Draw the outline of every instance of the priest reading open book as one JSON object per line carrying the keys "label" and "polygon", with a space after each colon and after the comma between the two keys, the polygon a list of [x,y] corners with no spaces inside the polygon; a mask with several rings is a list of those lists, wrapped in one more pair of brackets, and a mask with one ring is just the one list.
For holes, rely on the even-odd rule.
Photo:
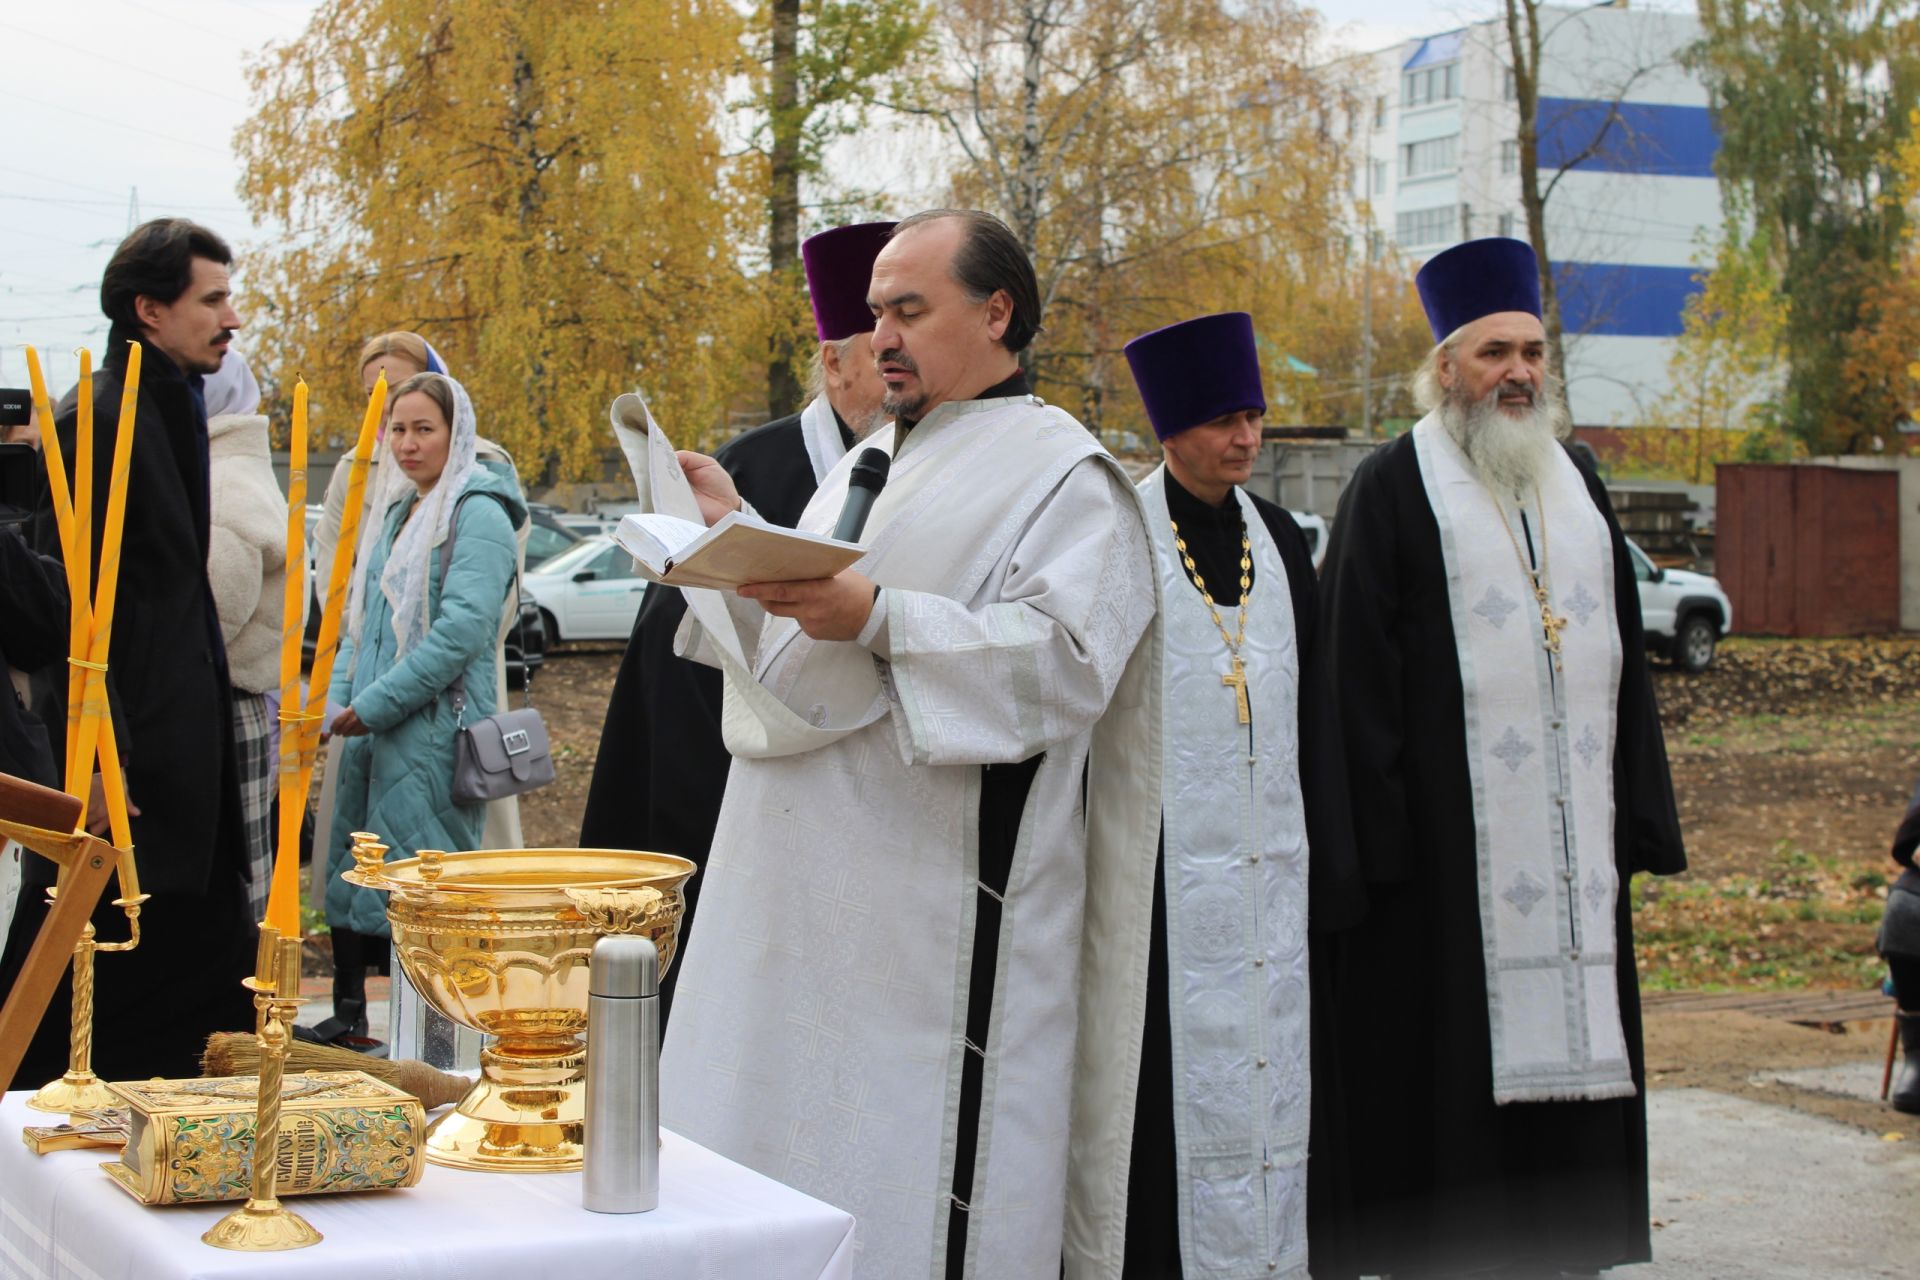
{"label": "priest reading open book", "polygon": [[[1134,1082],[1125,1058],[1099,1048],[1143,1008],[1159,790],[1152,742],[1155,581],[1138,498],[1122,469],[1076,421],[1030,396],[1017,359],[1040,319],[1034,272],[1008,229],[985,215],[944,212],[904,220],[872,269],[873,345],[896,421],[868,441],[894,458],[856,568],[809,582],[751,584],[738,594],[691,589],[681,649],[727,674],[724,732],[734,758],[661,1067],[662,1121],[694,1141],[858,1215],[857,1276],[951,1275],[1056,1280],[1065,1252],[1069,1275],[1117,1274],[1122,1205],[1101,1192],[1123,1175]],[[657,486],[649,463],[642,496],[664,511],[687,476],[715,520],[738,502],[724,471],[699,455],[681,455]],[[827,474],[799,528],[824,533],[840,514],[855,458]]]}

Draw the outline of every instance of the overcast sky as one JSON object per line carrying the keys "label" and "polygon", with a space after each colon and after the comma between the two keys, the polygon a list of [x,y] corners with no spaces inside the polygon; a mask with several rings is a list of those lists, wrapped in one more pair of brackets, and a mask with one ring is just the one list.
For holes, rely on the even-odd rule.
{"label": "overcast sky", "polygon": [[[0,42],[9,52],[7,82],[0,95],[0,340],[0,385],[26,385],[23,344],[38,346],[57,394],[75,379],[74,347],[89,345],[99,359],[107,327],[98,309],[98,277],[115,244],[126,233],[136,193],[138,218],[176,214],[194,217],[226,235],[240,253],[258,235],[235,192],[239,171],[231,149],[232,135],[247,113],[244,63],[267,43],[296,38],[316,4],[309,0],[66,0],[59,6],[14,4],[0,8]],[[1345,51],[1376,48],[1497,12],[1497,0],[1348,0],[1327,7],[1339,16],[1328,37]],[[251,350],[244,330],[236,344],[257,364],[269,363],[272,355]],[[238,305],[244,320],[246,305],[243,260]]]}

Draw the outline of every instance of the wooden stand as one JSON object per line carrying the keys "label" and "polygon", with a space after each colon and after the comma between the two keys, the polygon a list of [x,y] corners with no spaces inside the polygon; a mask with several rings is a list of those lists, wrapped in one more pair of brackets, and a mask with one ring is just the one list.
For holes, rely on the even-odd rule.
{"label": "wooden stand", "polygon": [[118,864],[119,853],[111,844],[75,828],[81,826],[82,802],[75,797],[0,773],[0,834],[65,868],[60,891],[4,1004],[0,1006],[0,1084],[12,1080],[88,925],[107,884]]}

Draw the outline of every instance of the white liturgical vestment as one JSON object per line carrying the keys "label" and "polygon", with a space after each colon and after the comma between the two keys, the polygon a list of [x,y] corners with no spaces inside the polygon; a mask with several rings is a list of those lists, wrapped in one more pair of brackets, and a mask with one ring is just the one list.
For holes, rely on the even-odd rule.
{"label": "white liturgical vestment", "polygon": [[[1066,1249],[1071,1275],[1117,1275],[1126,1154],[1133,1104],[1131,1065],[1102,1047],[1136,1042],[1144,993],[1158,791],[1156,587],[1137,496],[1118,466],[1071,416],[1024,396],[941,405],[909,433],[871,514],[860,569],[886,588],[859,642],[818,642],[739,597],[691,590],[680,649],[727,672],[726,738],[735,756],[662,1059],[662,1122],[712,1149],[856,1214],[856,1274],[874,1280],[945,1275],[963,1063],[977,892],[982,766],[1044,757],[1032,779],[1004,894],[964,1247],[969,1276],[1054,1280]],[[852,454],[829,473],[798,527],[830,530],[846,494]],[[891,451],[891,427],[866,442]]]}
{"label": "white liturgical vestment", "polygon": [[[1439,529],[1464,700],[1467,759],[1472,782],[1496,1103],[1601,1099],[1634,1093],[1615,972],[1617,894],[1612,773],[1623,654],[1616,617],[1611,534],[1570,457],[1555,447],[1533,495],[1490,493],[1440,420],[1431,414],[1413,429],[1420,474]],[[1530,570],[1538,570],[1555,622],[1560,651],[1551,653]]]}
{"label": "white liturgical vestment", "polygon": [[[1141,483],[1163,589],[1163,850],[1179,1236],[1186,1280],[1307,1275],[1306,1160],[1310,1121],[1310,1052],[1308,944],[1308,846],[1299,764],[1299,647],[1286,567],[1265,523],[1248,498],[1235,489],[1255,568],[1241,653],[1252,723],[1239,724],[1237,693],[1221,681],[1231,663],[1226,641],[1181,561],[1170,525],[1164,466]],[[1222,606],[1220,619],[1237,632],[1238,609]]]}

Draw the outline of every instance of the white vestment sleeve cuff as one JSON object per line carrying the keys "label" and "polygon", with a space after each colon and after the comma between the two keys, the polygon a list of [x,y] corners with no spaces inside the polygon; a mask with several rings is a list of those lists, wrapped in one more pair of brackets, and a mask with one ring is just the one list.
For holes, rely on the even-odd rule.
{"label": "white vestment sleeve cuff", "polygon": [[868,619],[862,629],[855,638],[855,642],[866,648],[877,657],[890,661],[890,628],[888,624],[890,597],[887,589],[881,588],[876,594]]}

